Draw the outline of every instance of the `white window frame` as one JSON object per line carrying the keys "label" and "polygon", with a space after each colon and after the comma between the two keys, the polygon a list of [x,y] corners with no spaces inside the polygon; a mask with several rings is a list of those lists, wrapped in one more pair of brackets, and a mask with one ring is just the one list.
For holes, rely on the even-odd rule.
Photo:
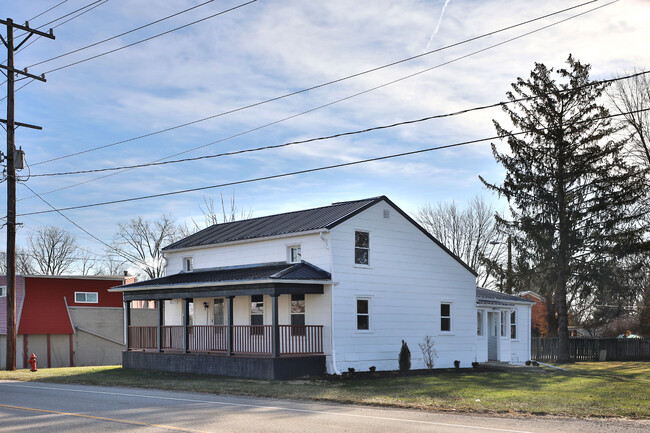
{"label": "white window frame", "polygon": [[[99,300],[98,293],[99,292],[74,292],[74,302],[76,303],[80,303],[97,304]],[[91,295],[95,295],[95,301],[88,301],[87,299],[89,294]],[[84,296],[84,300],[80,300],[78,299],[78,295],[82,295]]]}
{"label": "white window frame", "polygon": [[507,332],[508,334],[507,327],[508,329],[509,320],[508,315],[509,317],[509,311],[503,310],[501,311],[500,312],[500,337],[504,338],[508,337]]}
{"label": "white window frame", "polygon": [[[518,317],[517,310],[515,309],[510,312],[510,336],[511,340],[518,341],[519,338],[518,331],[517,321]],[[515,330],[514,337],[513,336],[513,331],[512,333],[513,328]],[[513,314],[514,316],[514,322],[513,319]]]}
{"label": "white window frame", "polygon": [[[373,333],[372,306],[372,298],[368,296],[355,296],[354,311],[355,311],[354,318],[355,319],[354,328],[356,333]],[[359,315],[368,316],[368,329],[359,329],[358,324],[358,319]],[[367,313],[359,313],[358,306],[358,301],[367,301]]]}
{"label": "white window frame", "polygon": [[[439,313],[439,329],[441,334],[448,335],[452,334],[454,330],[453,323],[453,302],[445,301],[440,302],[438,311]],[[442,318],[449,318],[449,330],[442,330]],[[442,305],[449,305],[449,316],[442,316]]]}
{"label": "white window frame", "polygon": [[[292,245],[288,245],[287,248],[287,262],[290,263],[300,263],[302,259],[302,257],[301,244],[294,244]],[[299,259],[294,261],[292,252],[295,250],[298,249],[299,251]]]}
{"label": "white window frame", "polygon": [[7,290],[6,286],[0,286],[0,297],[6,297],[7,295]]}
{"label": "white window frame", "polygon": [[477,313],[477,337],[484,337],[485,335],[484,319],[485,315],[484,310],[478,308]]}
{"label": "white window frame", "polygon": [[[371,264],[370,258],[371,240],[371,232],[368,230],[358,229],[354,229],[353,250],[353,256],[354,266],[364,268],[370,268]],[[368,247],[356,247],[356,233],[366,233],[368,236]],[[356,258],[356,252],[357,248],[367,250],[368,263],[364,264],[365,263],[357,263]]]}
{"label": "white window frame", "polygon": [[183,257],[182,261],[183,271],[187,272],[191,272],[194,270],[193,261],[193,257],[189,256],[190,257]]}

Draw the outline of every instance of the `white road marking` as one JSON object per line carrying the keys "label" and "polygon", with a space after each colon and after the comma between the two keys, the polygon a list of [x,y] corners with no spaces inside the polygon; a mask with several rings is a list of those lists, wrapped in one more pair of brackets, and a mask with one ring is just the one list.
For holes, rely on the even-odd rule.
{"label": "white road marking", "polygon": [[281,407],[266,405],[226,402],[207,400],[203,400],[175,397],[167,397],[141,394],[123,393],[104,391],[87,390],[20,384],[9,383],[2,381],[0,385],[27,388],[53,390],[71,392],[108,395],[132,397],[198,403],[212,404],[225,406],[242,407],[285,411],[328,415],[345,416],[349,417],[413,423],[470,429],[505,432],[512,433],[534,433],[527,431],[467,425],[429,421],[415,420],[409,419],[346,413]]}

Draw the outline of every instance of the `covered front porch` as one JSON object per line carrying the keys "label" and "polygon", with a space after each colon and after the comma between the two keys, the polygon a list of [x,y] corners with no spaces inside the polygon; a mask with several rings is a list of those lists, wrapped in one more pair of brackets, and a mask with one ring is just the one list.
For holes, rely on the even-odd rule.
{"label": "covered front porch", "polygon": [[[123,354],[123,367],[268,379],[280,379],[325,373],[324,325],[308,323],[305,304],[311,304],[315,310],[327,287],[331,284],[328,273],[307,263],[290,264],[284,262],[244,267],[215,269],[182,273],[113,289],[124,293],[127,331],[127,349]],[[131,323],[132,301],[156,300],[157,320],[155,324]]]}

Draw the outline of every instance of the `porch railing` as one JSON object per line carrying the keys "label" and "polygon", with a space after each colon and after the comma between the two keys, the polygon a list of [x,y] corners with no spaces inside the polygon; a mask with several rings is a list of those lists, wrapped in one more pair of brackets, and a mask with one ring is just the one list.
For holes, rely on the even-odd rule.
{"label": "porch railing", "polygon": [[[280,355],[323,354],[323,325],[279,325],[280,349]],[[271,355],[273,351],[273,332],[272,325],[236,325],[232,327],[233,339],[233,353],[240,355],[244,354],[257,355]],[[194,325],[188,327],[188,352],[199,352],[228,353],[227,338],[228,327],[224,325]],[[148,350],[157,349],[157,326],[129,326],[129,350]],[[167,325],[161,327],[163,351],[183,351],[184,326],[171,326]]]}

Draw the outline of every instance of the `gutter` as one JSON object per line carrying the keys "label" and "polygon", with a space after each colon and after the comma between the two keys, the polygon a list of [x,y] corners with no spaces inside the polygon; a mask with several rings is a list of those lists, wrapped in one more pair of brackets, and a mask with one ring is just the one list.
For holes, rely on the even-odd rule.
{"label": "gutter", "polygon": [[240,285],[244,284],[248,285],[253,284],[275,284],[279,283],[290,284],[311,284],[332,285],[339,284],[329,280],[309,280],[264,279],[260,280],[241,280],[233,281],[211,282],[188,283],[152,285],[145,285],[129,288],[123,288],[119,286],[107,290],[110,292],[130,292],[148,290],[184,289],[215,287],[224,287]]}

